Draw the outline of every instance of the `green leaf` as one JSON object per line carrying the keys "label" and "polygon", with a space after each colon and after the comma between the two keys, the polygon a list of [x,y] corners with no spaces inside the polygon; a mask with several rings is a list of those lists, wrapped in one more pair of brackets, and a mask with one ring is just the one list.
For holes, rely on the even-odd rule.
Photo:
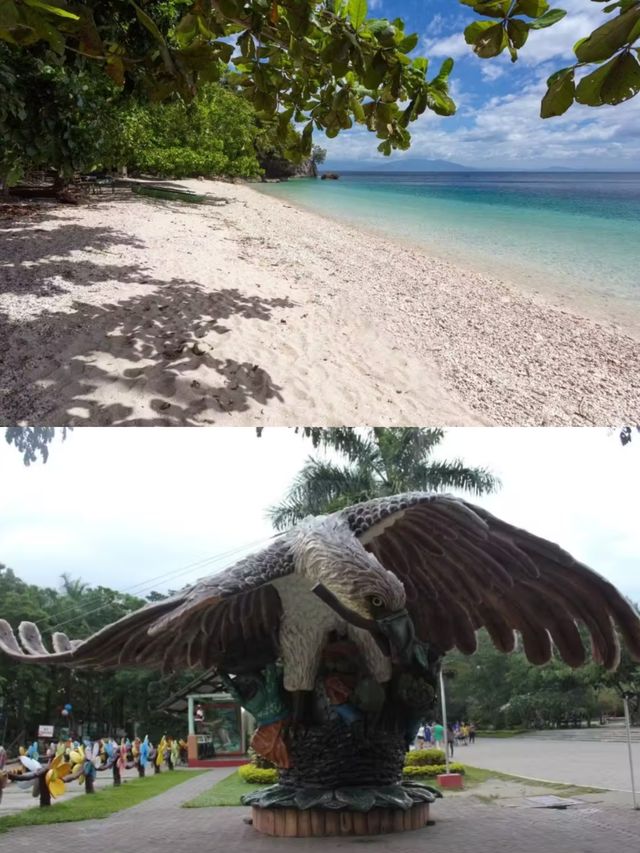
{"label": "green leaf", "polygon": [[154,37],[159,43],[163,45],[165,44],[165,40],[155,21],[142,9],[132,0],[130,0],[131,5],[133,6],[136,12],[136,15],[139,21]]}
{"label": "green leaf", "polygon": [[574,77],[575,71],[573,67],[567,69],[563,69],[550,76],[547,81],[548,90],[542,100],[541,109],[541,118],[547,118],[564,114],[573,103],[575,95],[575,82]]}
{"label": "green leaf", "polygon": [[417,34],[415,33],[407,36],[401,40],[398,44],[398,49],[405,53],[409,53],[417,46],[419,38]]}
{"label": "green leaf", "polygon": [[367,15],[367,4],[366,0],[349,0],[347,9],[349,17],[353,26],[356,30],[360,28],[366,19]]}
{"label": "green leaf", "polygon": [[511,0],[485,0],[485,2],[477,2],[474,6],[474,10],[477,14],[484,15],[495,18],[505,18],[509,11],[511,4]]}
{"label": "green leaf", "polygon": [[547,13],[529,24],[530,29],[536,30],[545,28],[553,25],[562,19],[566,16],[566,11],[558,9],[548,10]]}
{"label": "green leaf", "polygon": [[625,12],[593,31],[589,37],[576,43],[574,50],[576,56],[580,62],[598,62],[607,59],[626,43],[631,32],[640,18],[640,4]]}
{"label": "green leaf", "polygon": [[478,22],[474,22],[466,27],[464,31],[465,41],[469,44],[475,44],[480,36],[489,29],[497,26],[490,21],[480,21]]}
{"label": "green leaf", "polygon": [[589,106],[600,106],[604,104],[615,105],[634,97],[640,90],[640,65],[635,57],[628,52],[615,57],[581,80],[576,87],[576,101]]}
{"label": "green leaf", "polygon": [[491,26],[482,33],[475,42],[474,51],[480,58],[490,58],[499,55],[508,43],[508,38],[506,30],[501,24],[496,24]]}
{"label": "green leaf", "polygon": [[55,6],[53,6],[40,0],[22,0],[26,5],[34,8],[38,8],[51,13],[57,16],[69,19],[76,21],[80,20],[79,16],[65,9]]}
{"label": "green leaf", "polygon": [[443,61],[438,74],[430,84],[432,86],[446,90],[448,79],[454,66],[454,60],[450,57]]}
{"label": "green leaf", "polygon": [[534,18],[537,18],[546,13],[549,8],[549,3],[545,0],[517,0],[512,12],[514,16],[521,14]]}
{"label": "green leaf", "polygon": [[522,47],[526,43],[529,33],[530,25],[522,20],[514,19],[508,20],[507,29],[508,35],[513,47],[517,49]]}
{"label": "green leaf", "polygon": [[427,104],[429,108],[438,115],[449,116],[455,114],[456,110],[455,104],[448,94],[438,89],[434,89],[430,87],[427,96]]}

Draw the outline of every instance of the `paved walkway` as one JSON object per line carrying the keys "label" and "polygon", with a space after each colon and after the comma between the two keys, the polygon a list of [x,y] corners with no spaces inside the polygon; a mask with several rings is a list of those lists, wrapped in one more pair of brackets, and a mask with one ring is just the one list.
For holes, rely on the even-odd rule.
{"label": "paved walkway", "polygon": [[411,853],[424,849],[434,853],[468,850],[474,853],[538,853],[552,849],[555,853],[617,853],[640,848],[640,813],[591,796],[586,803],[561,811],[533,808],[521,797],[492,800],[480,798],[478,789],[468,793],[451,795],[435,804],[432,810],[436,825],[416,832],[373,838],[317,839],[274,839],[260,835],[242,821],[248,810],[241,808],[207,808],[183,810],[180,806],[224,776],[228,770],[214,770],[188,781],[155,798],[104,820],[17,829],[1,836],[2,846],[13,852],[43,849],[50,853],[104,853],[105,848],[121,853],[197,853],[216,851],[223,853],[329,853],[333,851],[360,850],[365,843],[368,851]]}
{"label": "paved walkway", "polygon": [[[569,738],[554,739],[534,736],[524,736],[511,738],[479,738],[474,745],[456,747],[454,759],[475,766],[540,779],[626,791],[631,790],[627,746],[624,742],[579,741]],[[633,743],[633,753],[636,784],[640,790],[640,744]]]}

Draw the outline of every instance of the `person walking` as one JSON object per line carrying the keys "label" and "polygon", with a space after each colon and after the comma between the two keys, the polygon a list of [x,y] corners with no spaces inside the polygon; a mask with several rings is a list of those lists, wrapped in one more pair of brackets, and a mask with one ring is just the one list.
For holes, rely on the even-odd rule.
{"label": "person walking", "polygon": [[448,748],[450,758],[453,758],[454,752],[454,746],[456,739],[456,733],[452,725],[448,724],[446,735],[446,739],[445,748]]}
{"label": "person walking", "polygon": [[434,743],[435,748],[443,749],[444,743],[444,730],[443,726],[439,723],[434,723],[432,726],[432,731]]}
{"label": "person walking", "polygon": [[471,722],[468,727],[468,731],[469,743],[474,745],[475,741],[476,733],[475,724]]}

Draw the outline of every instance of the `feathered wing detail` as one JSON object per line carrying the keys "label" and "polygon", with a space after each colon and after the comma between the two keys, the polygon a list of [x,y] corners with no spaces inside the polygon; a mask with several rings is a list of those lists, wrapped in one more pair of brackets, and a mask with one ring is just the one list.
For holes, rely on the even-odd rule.
{"label": "feathered wing detail", "polygon": [[280,598],[270,582],[293,571],[293,561],[286,538],[280,537],[275,543],[257,554],[249,556],[227,570],[204,580],[168,599],[150,604],[126,616],[84,640],[70,640],[65,633],[55,632],[52,637],[53,652],[47,651],[38,628],[34,623],[22,622],[18,630],[19,644],[8,622],[0,618],[0,649],[13,659],[34,663],[60,664],[75,667],[109,668],[133,666],[151,667],[171,671],[179,668],[219,666],[239,673],[249,659],[255,664],[272,662],[277,655],[277,636],[281,613]]}
{"label": "feathered wing detail", "polygon": [[555,544],[506,523],[485,510],[453,496],[427,493],[409,493],[365,502],[343,510],[341,515],[362,544],[405,583],[408,606],[419,637],[444,652],[456,647],[467,654],[475,650],[475,631],[484,625],[496,647],[505,653],[514,649],[515,631],[520,633],[527,658],[535,664],[547,663],[552,654],[552,640],[562,658],[574,668],[585,661],[585,650],[577,625],[583,624],[591,637],[593,659],[612,669],[619,661],[618,629],[632,656],[640,660],[640,617],[612,584]]}

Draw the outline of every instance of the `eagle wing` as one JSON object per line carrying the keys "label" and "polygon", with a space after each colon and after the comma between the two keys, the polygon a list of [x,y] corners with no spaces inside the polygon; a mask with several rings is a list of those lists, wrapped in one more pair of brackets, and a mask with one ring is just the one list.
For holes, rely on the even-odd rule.
{"label": "eagle wing", "polygon": [[249,658],[254,665],[273,661],[277,656],[277,640],[281,611],[280,599],[271,582],[292,572],[294,564],[286,538],[280,536],[273,544],[224,571],[203,580],[168,599],[150,604],[116,621],[84,640],[75,641],[60,632],[52,635],[53,652],[47,651],[36,624],[29,622],[22,622],[18,629],[19,643],[7,621],[0,619],[0,649],[15,660],[32,663],[60,664],[75,667],[107,668],[141,666],[171,671],[181,668],[218,666],[229,671],[239,672]]}
{"label": "eagle wing", "polygon": [[372,500],[341,510],[344,519],[361,543],[404,583],[408,607],[419,637],[444,653],[455,647],[467,655],[476,650],[476,630],[485,626],[495,646],[503,652],[513,651],[516,631],[520,633],[527,658],[535,664],[545,663],[552,657],[552,641],[562,658],[574,668],[585,662],[585,648],[578,626],[582,624],[590,636],[593,658],[611,670],[620,661],[617,628],[633,657],[640,659],[640,617],[612,584],[553,543],[506,523],[479,507],[449,495],[417,492]]}

